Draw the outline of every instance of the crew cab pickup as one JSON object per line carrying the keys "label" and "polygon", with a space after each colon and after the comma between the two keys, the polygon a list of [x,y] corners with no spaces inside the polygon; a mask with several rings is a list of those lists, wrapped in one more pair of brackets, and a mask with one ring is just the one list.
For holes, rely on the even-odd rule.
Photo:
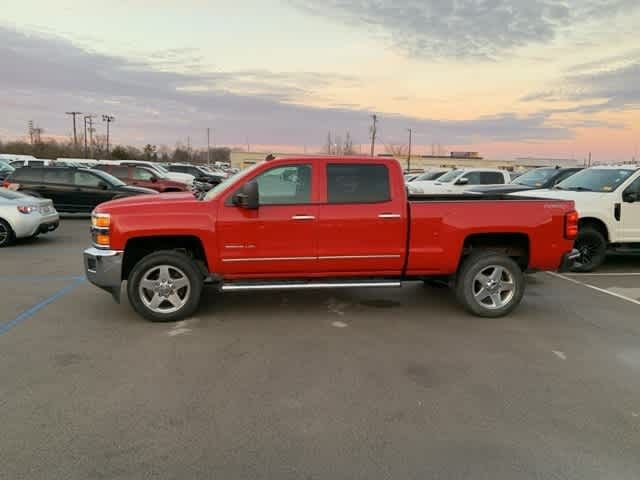
{"label": "crew cab pickup", "polygon": [[468,311],[479,316],[496,317],[510,313],[520,302],[525,290],[525,270],[567,270],[577,252],[572,247],[579,219],[571,201],[534,199],[502,196],[411,195],[407,193],[400,165],[395,160],[369,157],[310,157],[277,159],[261,162],[225,180],[202,197],[187,193],[161,194],[108,202],[98,206],[92,214],[92,247],[83,252],[87,278],[119,300],[122,282],[126,281],[129,300],[136,312],[153,321],[171,321],[187,317],[196,311],[205,284],[213,284],[221,291],[363,287],[400,287],[402,282],[447,279]]}

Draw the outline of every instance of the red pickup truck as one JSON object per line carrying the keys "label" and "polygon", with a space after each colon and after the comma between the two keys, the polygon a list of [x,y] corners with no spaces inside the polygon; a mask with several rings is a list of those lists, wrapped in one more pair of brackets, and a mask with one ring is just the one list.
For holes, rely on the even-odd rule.
{"label": "red pickup truck", "polygon": [[108,202],[97,207],[92,216],[93,247],[84,252],[85,273],[91,282],[109,292],[119,301],[122,282],[126,280],[129,302],[138,313],[153,321],[174,321],[195,313],[205,284],[215,284],[221,291],[400,286],[405,281],[445,279],[452,285],[460,302],[473,314],[488,317],[504,316],[518,305],[525,291],[525,270],[567,270],[578,255],[572,245],[578,229],[578,216],[571,202],[507,196],[437,195],[408,195],[400,165],[394,160],[369,157],[307,157],[266,160],[222,182],[203,197],[188,193],[134,197]]}

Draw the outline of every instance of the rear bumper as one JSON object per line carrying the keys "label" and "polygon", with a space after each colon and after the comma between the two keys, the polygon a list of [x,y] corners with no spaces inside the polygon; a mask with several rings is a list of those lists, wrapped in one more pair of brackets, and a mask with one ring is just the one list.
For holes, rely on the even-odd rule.
{"label": "rear bumper", "polygon": [[566,272],[571,270],[576,264],[580,256],[580,252],[576,249],[573,249],[572,251],[563,255],[561,263],[559,268],[559,272]]}
{"label": "rear bumper", "polygon": [[122,279],[122,267],[124,252],[113,250],[103,250],[95,248],[90,248],[84,251],[84,263],[86,278],[93,284],[111,294],[116,302],[120,303],[120,294]]}

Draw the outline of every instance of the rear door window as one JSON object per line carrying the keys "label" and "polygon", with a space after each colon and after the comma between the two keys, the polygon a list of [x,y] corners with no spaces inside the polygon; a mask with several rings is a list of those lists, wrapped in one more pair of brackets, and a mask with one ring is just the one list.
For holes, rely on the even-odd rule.
{"label": "rear door window", "polygon": [[328,164],[327,169],[327,199],[329,204],[354,203],[379,203],[386,202],[391,199],[388,169],[386,165],[374,164]]}
{"label": "rear door window", "polygon": [[52,168],[44,171],[43,182],[49,184],[58,184],[67,185],[72,183],[71,177],[71,171],[61,168]]}
{"label": "rear door window", "polygon": [[14,181],[21,182],[28,182],[35,183],[42,182],[43,178],[43,170],[36,168],[19,168],[13,173],[12,178]]}
{"label": "rear door window", "polygon": [[503,184],[505,183],[503,174],[499,172],[480,172],[480,183],[483,185],[488,185]]}

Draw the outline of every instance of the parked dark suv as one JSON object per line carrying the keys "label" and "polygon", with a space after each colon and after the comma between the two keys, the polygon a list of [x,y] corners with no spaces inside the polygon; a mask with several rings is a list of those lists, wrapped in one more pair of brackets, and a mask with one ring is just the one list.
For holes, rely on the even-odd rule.
{"label": "parked dark suv", "polygon": [[3,185],[33,196],[51,199],[55,207],[59,212],[80,213],[89,213],[98,205],[109,200],[144,194],[156,194],[154,190],[144,188],[128,186],[118,179],[102,171],[83,168],[65,167],[25,167],[17,169],[5,179]]}

